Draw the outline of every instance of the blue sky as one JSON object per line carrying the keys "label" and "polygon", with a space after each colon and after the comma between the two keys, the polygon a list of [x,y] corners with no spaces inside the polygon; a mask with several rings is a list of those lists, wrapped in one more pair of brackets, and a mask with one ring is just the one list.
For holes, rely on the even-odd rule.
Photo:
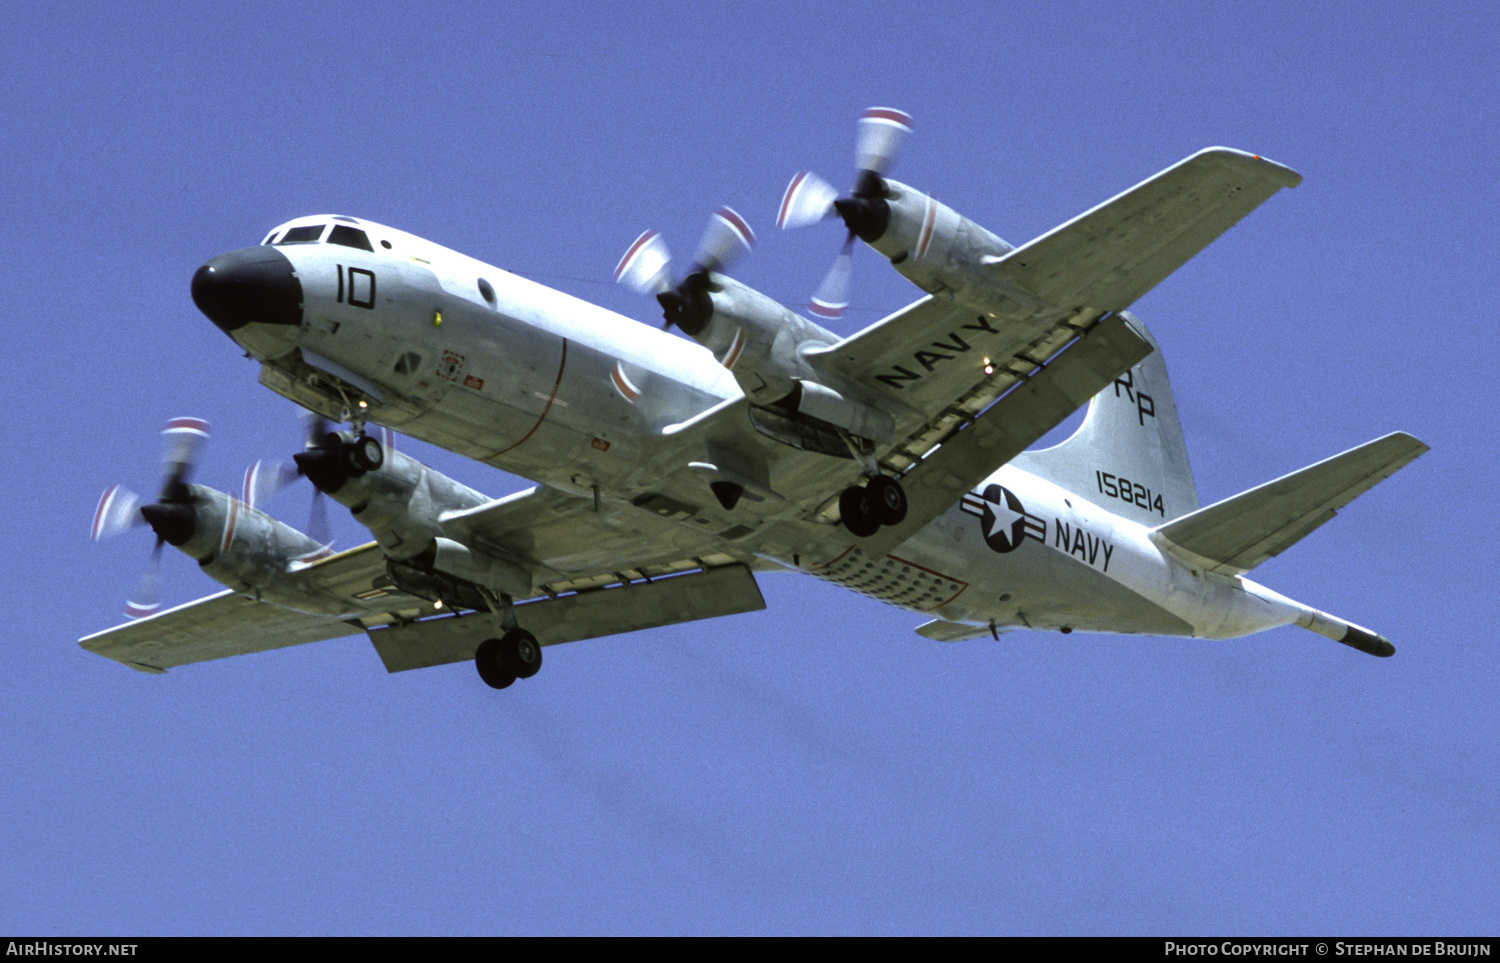
{"label": "blue sky", "polygon": [[[497,6],[57,4],[8,10],[0,37],[0,195],[9,307],[5,493],[11,626],[0,690],[0,930],[40,934],[277,933],[1104,933],[1494,934],[1500,921],[1500,723],[1496,723],[1494,343],[1486,300],[1496,276],[1496,10],[1485,4],[706,4]],[[350,213],[400,227],[649,322],[651,306],[607,282],[621,251],[647,226],[689,251],[709,211],[727,202],[752,220],[761,242],[736,276],[795,306],[814,290],[842,238],[832,228],[778,234],[773,210],[791,173],[807,167],[846,181],[857,113],[873,103],[909,110],[917,127],[893,173],[1019,244],[1200,148],[1220,143],[1273,157],[1305,175],[1135,305],[1165,350],[1203,501],[1216,500],[1395,429],[1410,431],[1434,449],[1255,575],[1271,587],[1390,636],[1399,653],[1379,661],[1295,628],[1231,642],[1030,633],[946,646],[913,635],[921,618],[805,578],[765,577],[766,612],[549,649],[540,677],[495,694],[465,664],[388,676],[363,636],[143,676],[78,649],[76,638],[114,623],[150,547],[146,536],[89,544],[88,517],[106,484],[154,485],[161,423],[179,413],[207,417],[215,432],[198,479],[230,489],[255,457],[284,457],[299,444],[293,406],[257,386],[254,365],[192,307],[187,284],[197,265],[300,213]],[[915,290],[861,249],[850,332],[913,299]],[[443,470],[496,495],[524,482],[421,448]],[[169,603],[217,588],[182,557],[167,559]],[[294,525],[306,517],[306,492],[288,493],[271,506]]]}

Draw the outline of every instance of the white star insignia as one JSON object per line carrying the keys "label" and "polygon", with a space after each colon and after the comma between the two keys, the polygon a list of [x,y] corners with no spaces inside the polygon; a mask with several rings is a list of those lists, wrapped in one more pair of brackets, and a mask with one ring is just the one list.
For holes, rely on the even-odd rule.
{"label": "white star insignia", "polygon": [[987,532],[987,537],[994,537],[998,532],[1003,533],[1005,540],[1009,542],[1014,525],[1016,521],[1024,518],[1024,514],[1013,511],[1008,506],[1002,493],[995,501],[986,500],[986,504],[990,511],[993,519]]}

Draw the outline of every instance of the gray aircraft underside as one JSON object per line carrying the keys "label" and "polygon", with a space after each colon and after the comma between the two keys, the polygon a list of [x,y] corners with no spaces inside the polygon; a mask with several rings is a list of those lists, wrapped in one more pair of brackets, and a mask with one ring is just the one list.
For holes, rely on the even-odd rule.
{"label": "gray aircraft underside", "polygon": [[[229,589],[165,612],[143,597],[130,604],[140,619],[81,640],[84,647],[143,671],[366,631],[390,671],[474,659],[485,682],[501,688],[538,671],[542,645],[763,608],[755,572],[801,571],[928,617],[918,632],[946,642],[1022,628],[1227,638],[1293,623],[1379,656],[1395,651],[1385,638],[1260,587],[1243,575],[1331,518],[1337,509],[1427,449],[1410,435],[1393,434],[1212,506],[1199,506],[1164,362],[1150,334],[1127,306],[1298,174],[1265,159],[1221,148],[1206,149],[1019,248],[883,173],[910,118],[874,108],[860,121],[860,173],[849,196],[800,174],[782,201],[783,227],[834,217],[927,293],[919,301],[845,339],[731,279],[727,266],[754,238],[733,210],[717,213],[687,275],[674,286],[664,243],[648,231],[622,260],[617,277],[656,299],[687,339],[624,317],[397,230],[345,215],[302,217],[274,229],[262,244],[210,259],[192,281],[198,307],[261,365],[261,384],[346,429],[314,432],[282,481],[304,476],[373,532],[374,542],[339,553],[253,507],[269,467],[238,498],[187,482],[203,424],[180,418],[168,426],[167,482],[152,505],[112,487],[95,513],[95,537],[146,523]],[[443,476],[366,429],[376,423],[532,480],[538,487],[496,500]],[[1075,435],[1049,450],[1026,450],[1084,403],[1090,410]],[[841,303],[838,265],[811,308],[830,317]]]}

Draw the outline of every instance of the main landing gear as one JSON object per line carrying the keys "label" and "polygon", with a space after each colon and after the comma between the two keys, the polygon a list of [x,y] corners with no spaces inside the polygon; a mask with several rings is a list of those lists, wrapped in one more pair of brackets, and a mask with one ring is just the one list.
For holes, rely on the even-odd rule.
{"label": "main landing gear", "polygon": [[516,628],[508,631],[500,638],[489,638],[480,643],[475,654],[475,662],[478,673],[485,683],[495,689],[505,689],[518,679],[530,678],[539,671],[542,661],[542,649],[534,635],[523,629]]}
{"label": "main landing gear", "polygon": [[844,490],[839,499],[840,513],[844,526],[856,537],[864,538],[874,535],[880,527],[897,525],[906,518],[908,505],[906,495],[900,483],[889,476],[875,475],[863,486],[852,486]]}

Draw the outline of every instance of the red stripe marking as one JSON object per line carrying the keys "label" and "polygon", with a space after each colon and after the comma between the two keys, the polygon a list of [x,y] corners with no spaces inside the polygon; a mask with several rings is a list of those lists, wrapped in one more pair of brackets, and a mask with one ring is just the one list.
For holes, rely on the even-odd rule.
{"label": "red stripe marking", "polygon": [[784,226],[792,199],[808,175],[807,171],[797,173],[790,183],[784,195],[777,219],[778,229]]}
{"label": "red stripe marking", "polygon": [[553,388],[543,412],[531,429],[520,439],[512,445],[484,456],[479,460],[487,460],[508,453],[527,441],[537,430],[545,420],[557,395],[566,365],[568,339],[564,338],[562,344],[562,351],[559,369]]}
{"label": "red stripe marking", "polygon": [[107,511],[108,506],[118,491],[120,485],[113,485],[105,490],[96,509],[90,536],[94,540],[98,539],[103,520]]}
{"label": "red stripe marking", "polygon": [[825,319],[836,320],[842,317],[847,304],[837,305],[826,304],[815,298],[810,301],[809,307],[810,313]]}
{"label": "red stripe marking", "polygon": [[241,501],[230,498],[229,512],[226,522],[224,534],[219,555],[226,554],[231,546],[237,523]]}
{"label": "red stripe marking", "polygon": [[630,261],[637,255],[641,248],[657,236],[657,232],[648,229],[640,235],[627,251],[615,269],[614,276],[617,281],[626,270]]}
{"label": "red stripe marking", "polygon": [[919,260],[925,256],[930,243],[935,225],[936,209],[936,202],[929,196],[927,200],[923,226],[918,248],[917,256]]}
{"label": "red stripe marking", "polygon": [[754,234],[746,221],[731,208],[723,207],[718,210],[717,214],[737,232],[747,247],[753,247],[755,240]]}
{"label": "red stripe marking", "polygon": [[185,431],[200,434],[207,435],[209,426],[205,420],[189,417],[180,417],[169,420],[163,433],[174,431]]}
{"label": "red stripe marking", "polygon": [[745,333],[743,328],[738,328],[732,345],[723,362],[724,368],[732,370],[735,364],[738,360],[743,350],[746,340]]}
{"label": "red stripe marking", "polygon": [[912,129],[913,121],[911,116],[900,110],[888,108],[869,108],[863,114],[860,120],[890,122],[905,128],[909,133]]}
{"label": "red stripe marking", "polygon": [[618,361],[616,365],[611,371],[611,378],[618,391],[629,401],[633,403],[641,393],[631,385],[625,375]]}

